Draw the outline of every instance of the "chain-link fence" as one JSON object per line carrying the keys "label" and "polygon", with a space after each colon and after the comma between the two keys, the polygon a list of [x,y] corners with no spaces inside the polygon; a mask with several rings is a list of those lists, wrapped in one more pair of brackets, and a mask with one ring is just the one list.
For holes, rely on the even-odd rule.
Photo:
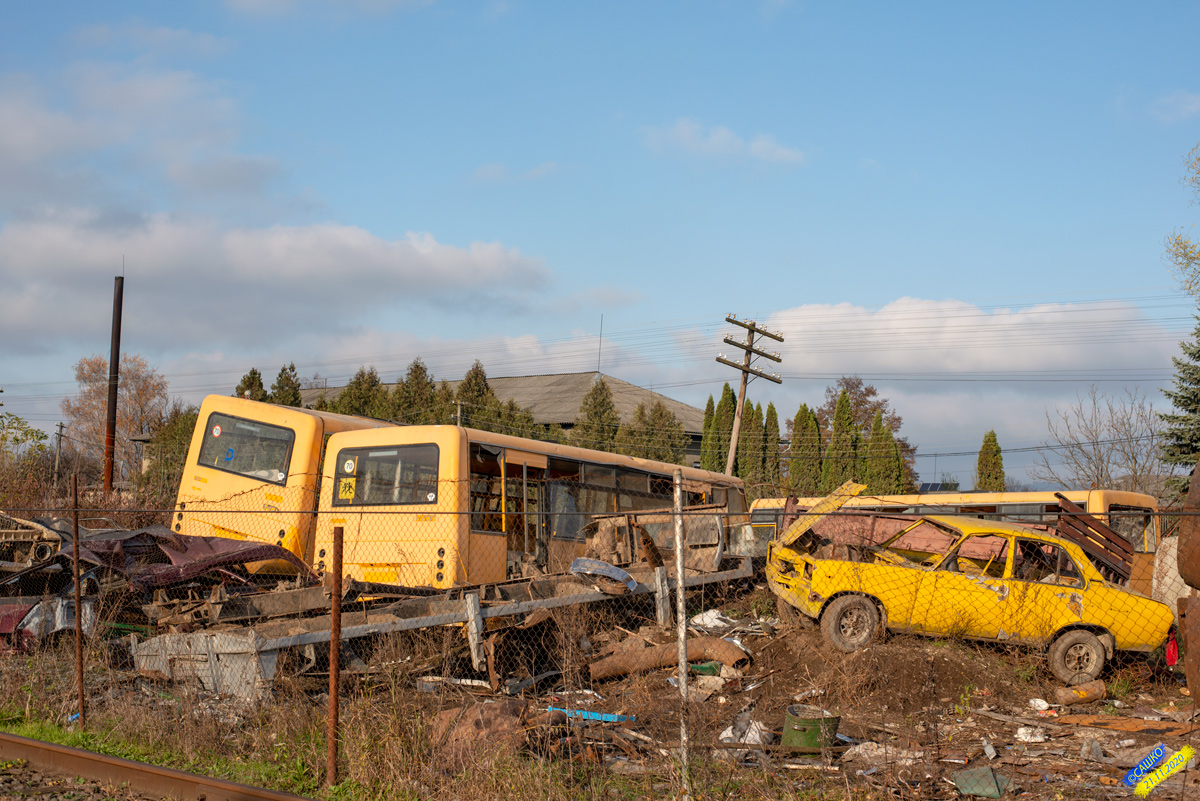
{"label": "chain-link fence", "polygon": [[[1083,534],[981,519],[832,514],[792,539],[780,519],[769,553],[737,516],[660,487],[624,512],[595,508],[584,482],[557,495],[525,478],[498,494],[479,483],[412,490],[437,497],[427,511],[370,509],[374,488],[334,484],[321,491],[359,501],[316,514],[294,498],[235,498],[167,510],[109,509],[85,493],[81,509],[9,509],[0,524],[0,631],[7,653],[0,661],[0,714],[10,726],[73,725],[181,764],[252,763],[258,772],[238,777],[321,796],[332,779],[343,797],[732,797],[816,794],[926,798],[1022,790],[1050,798],[1129,792],[1124,775],[1161,742],[1165,757],[1194,740],[1191,700],[1183,678],[1174,600],[1191,594],[1174,569],[1173,537],[1163,537],[1149,555]],[[83,719],[75,654],[76,608],[82,625]],[[1199,793],[1184,770],[1156,792]],[[440,505],[461,496],[462,513]]]}

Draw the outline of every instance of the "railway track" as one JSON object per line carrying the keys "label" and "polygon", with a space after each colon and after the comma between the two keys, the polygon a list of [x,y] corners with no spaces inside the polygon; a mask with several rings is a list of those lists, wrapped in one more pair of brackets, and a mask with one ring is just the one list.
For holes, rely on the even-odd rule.
{"label": "railway track", "polygon": [[122,786],[149,797],[179,799],[183,801],[310,801],[303,797],[284,792],[265,789],[59,745],[0,732],[0,760],[24,760],[41,771],[76,776],[110,785]]}

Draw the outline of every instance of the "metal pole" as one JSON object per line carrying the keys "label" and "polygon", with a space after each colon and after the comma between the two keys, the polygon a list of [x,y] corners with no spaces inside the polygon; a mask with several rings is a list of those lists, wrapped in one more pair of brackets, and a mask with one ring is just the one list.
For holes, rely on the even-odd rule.
{"label": "metal pole", "polygon": [[330,636],[328,727],[327,740],[327,786],[332,786],[338,783],[338,733],[340,666],[341,608],[342,584],[343,527],[336,526],[333,530],[333,544],[331,564],[331,613]]}
{"label": "metal pole", "polygon": [[79,703],[78,712],[80,729],[86,725],[86,698],[84,680],[82,611],[80,579],[79,511],[77,475],[72,475],[73,539],[73,566],[75,621],[76,663],[76,678],[79,695]]}
{"label": "metal pole", "polygon": [[109,371],[106,430],[105,439],[103,483],[103,491],[106,499],[111,493],[113,484],[113,467],[116,430],[120,351],[120,342],[123,288],[123,276],[115,277]]}
{"label": "metal pole", "polygon": [[681,698],[680,727],[680,755],[685,799],[690,798],[690,765],[688,719],[687,707],[688,695],[687,622],[685,599],[685,573],[684,528],[682,512],[683,504],[683,479],[681,469],[675,469],[674,474],[674,546],[677,605],[676,617],[678,654],[678,680]]}
{"label": "metal pole", "polygon": [[59,476],[60,455],[64,424],[62,421],[57,424],[57,436],[56,440],[54,468],[52,491],[52,497],[57,497],[57,487]]}

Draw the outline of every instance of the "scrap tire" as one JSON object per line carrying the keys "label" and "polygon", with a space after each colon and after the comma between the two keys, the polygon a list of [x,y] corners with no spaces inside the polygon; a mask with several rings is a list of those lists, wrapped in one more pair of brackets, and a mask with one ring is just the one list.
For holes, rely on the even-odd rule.
{"label": "scrap tire", "polygon": [[880,623],[879,611],[873,601],[861,595],[845,595],[835,599],[829,604],[821,618],[821,627],[825,636],[834,647],[841,651],[849,653],[867,646],[875,639]]}
{"label": "scrap tire", "polygon": [[1076,685],[1094,680],[1098,677],[1106,661],[1106,652],[1103,644],[1094,634],[1083,630],[1073,630],[1062,635],[1051,645],[1048,655],[1049,666],[1053,674],[1068,686]]}

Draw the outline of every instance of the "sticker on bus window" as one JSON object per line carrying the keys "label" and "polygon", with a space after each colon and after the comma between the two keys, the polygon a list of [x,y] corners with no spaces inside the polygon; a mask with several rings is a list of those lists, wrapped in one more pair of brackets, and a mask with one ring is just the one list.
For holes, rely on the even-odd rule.
{"label": "sticker on bus window", "polygon": [[235,448],[229,447],[223,460],[225,462],[229,462],[233,460],[235,453]]}
{"label": "sticker on bus window", "polygon": [[436,496],[434,492],[431,492],[427,493],[427,499],[429,502],[433,502],[435,500]]}
{"label": "sticker on bus window", "polygon": [[214,425],[212,432],[212,436],[215,438],[221,436],[221,429],[220,425]]}
{"label": "sticker on bus window", "polygon": [[356,460],[353,458],[348,458],[343,465],[343,472],[350,474],[354,474],[356,471]]}
{"label": "sticker on bus window", "polygon": [[340,479],[338,486],[338,496],[339,500],[353,500],[355,494],[356,480],[354,477]]}

